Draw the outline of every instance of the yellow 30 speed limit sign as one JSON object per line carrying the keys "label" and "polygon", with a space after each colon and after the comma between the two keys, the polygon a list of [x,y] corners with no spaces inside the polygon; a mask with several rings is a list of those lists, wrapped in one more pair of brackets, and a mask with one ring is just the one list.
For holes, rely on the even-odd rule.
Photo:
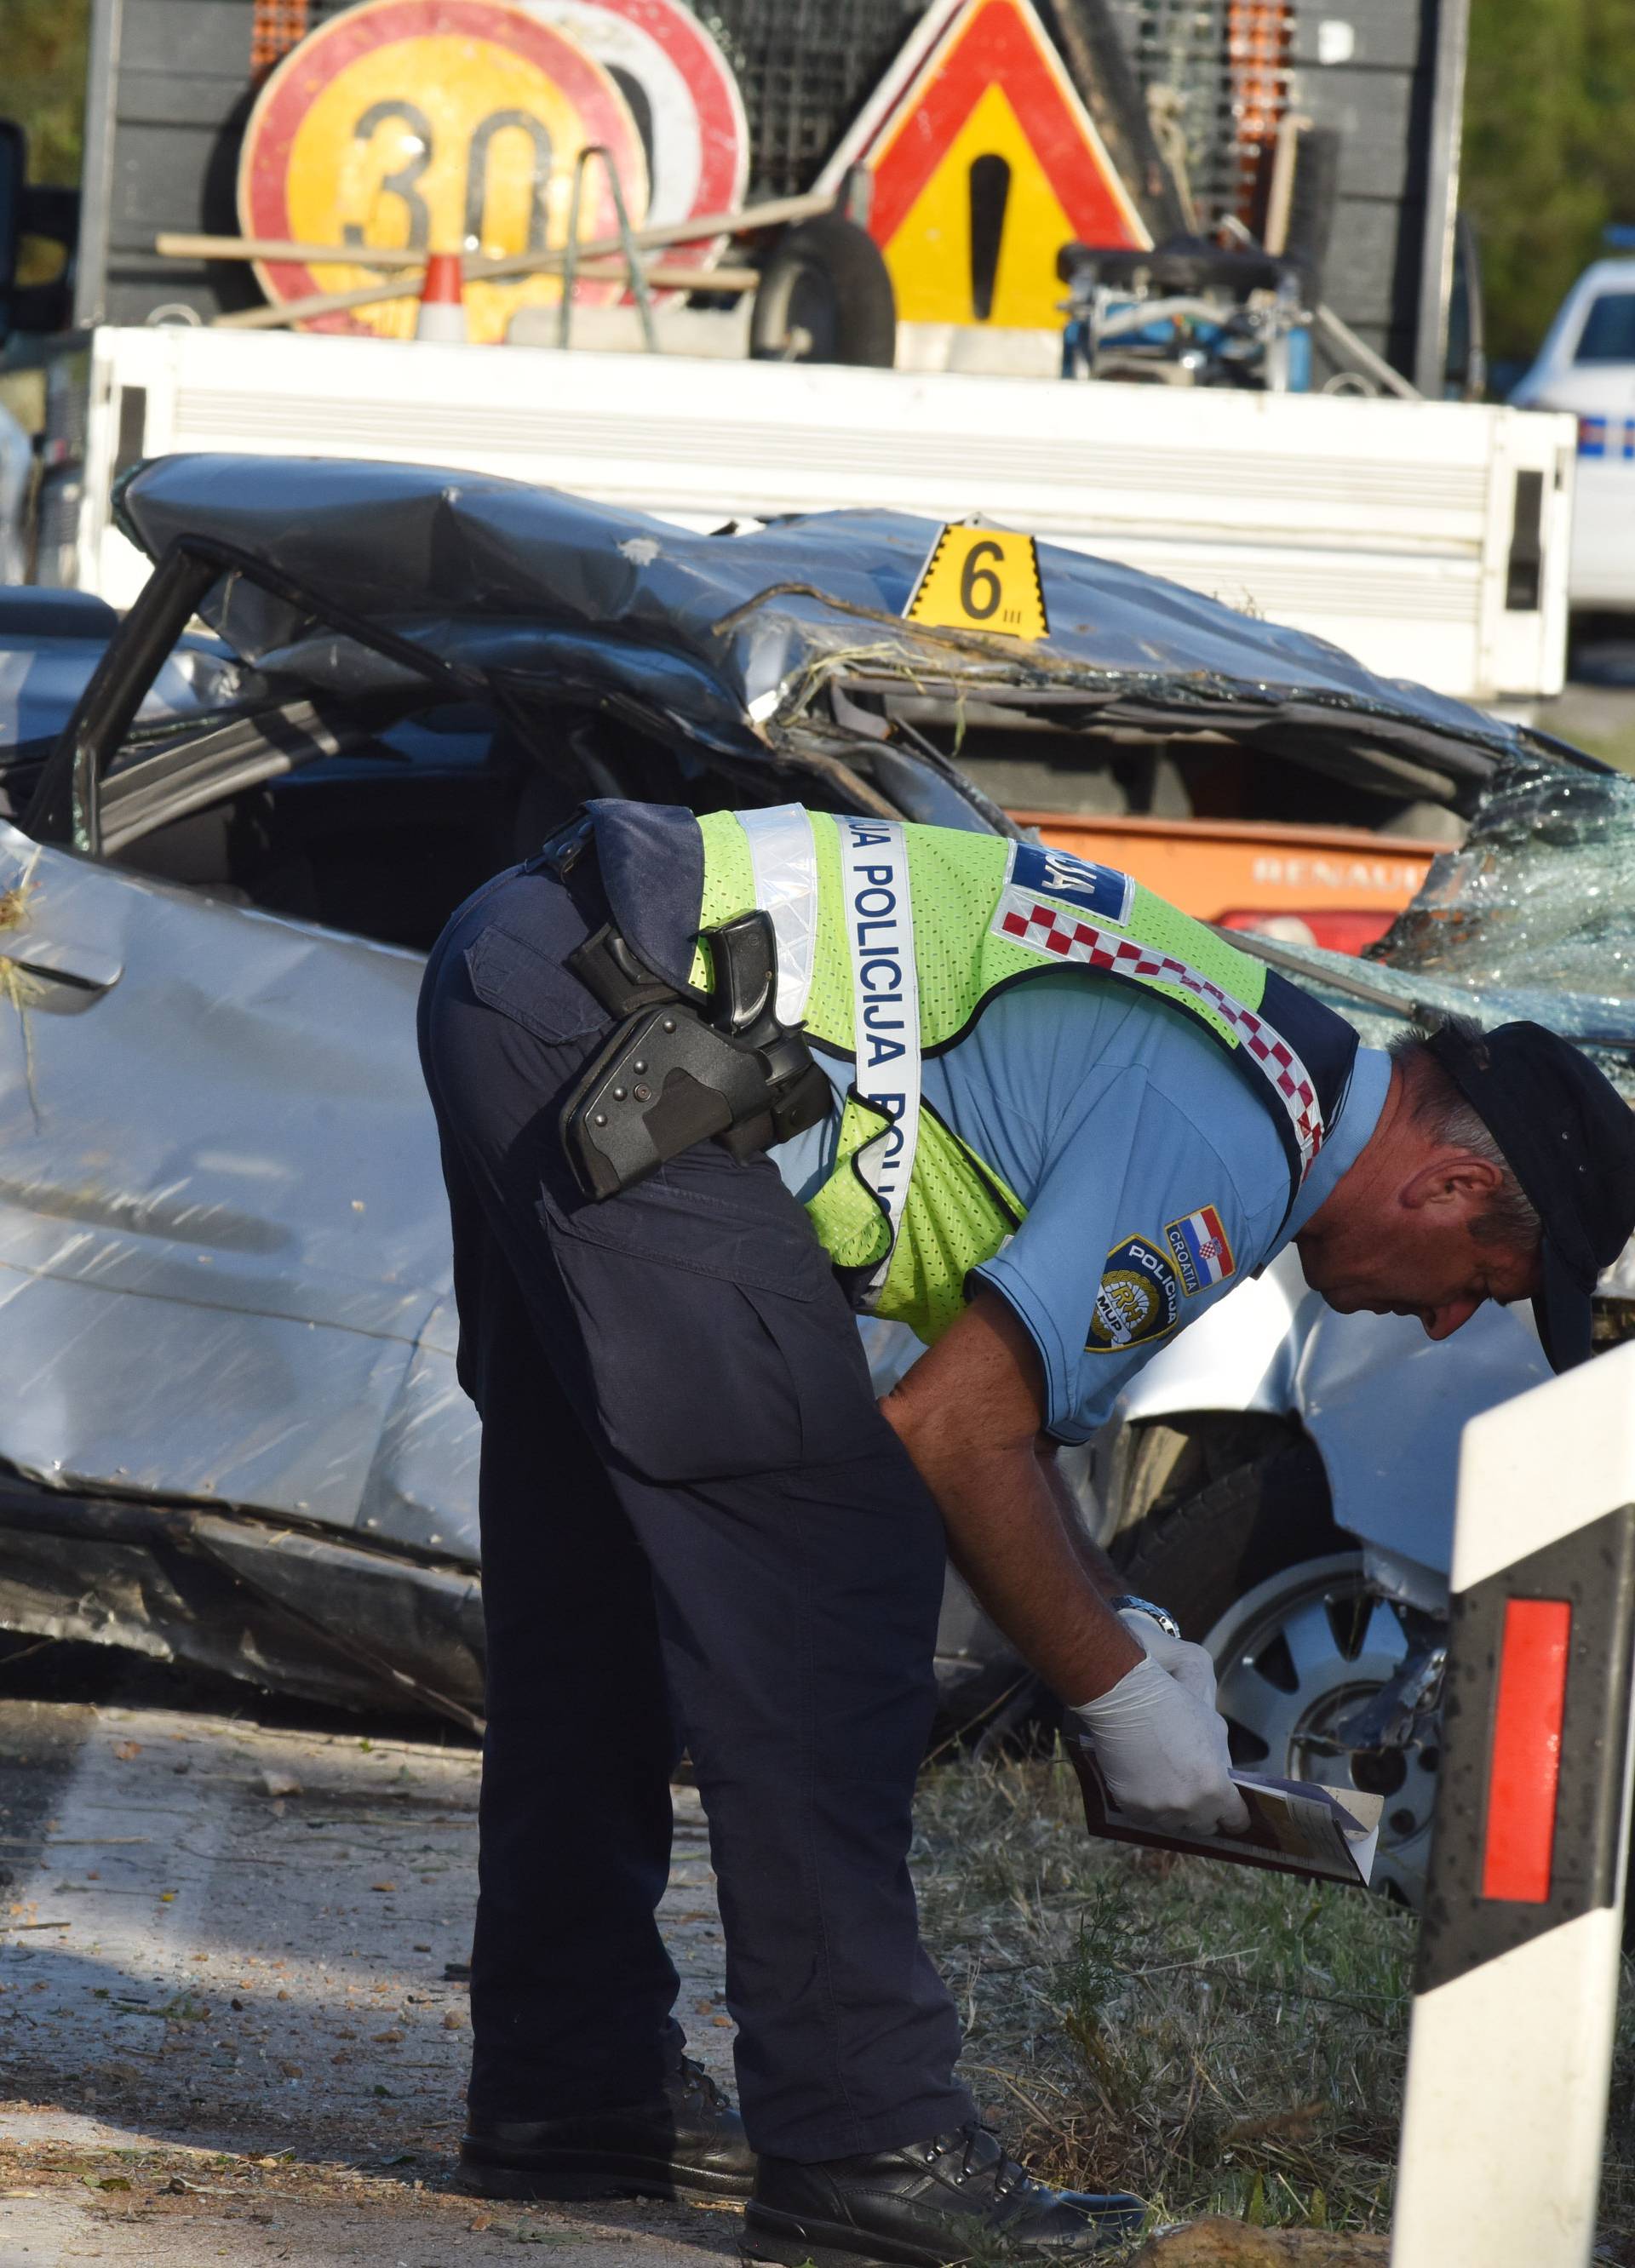
{"label": "yellow 30 speed limit sign", "polygon": [[954,523],[942,527],[905,609],[906,618],[928,626],[983,630],[1029,641],[1043,638],[1049,630],[1035,541],[1030,535]]}
{"label": "yellow 30 speed limit sign", "polygon": [[[239,183],[240,221],[248,236],[312,244],[508,254],[556,247],[565,239],[574,160],[586,144],[601,144],[615,164],[630,218],[639,226],[648,202],[647,163],[637,123],[615,80],[582,47],[507,0],[367,0],[329,19],[289,54],[264,86],[247,128]],[[554,276],[469,285],[466,300],[472,338],[497,340],[518,305],[559,296]],[[262,287],[274,301],[377,281],[378,271],[336,263],[257,262]],[[416,306],[413,298],[315,319],[309,328],[412,335]],[[615,218],[603,167],[595,165],[586,183],[581,232],[607,235]],[[622,285],[584,286],[585,296],[619,296]]]}

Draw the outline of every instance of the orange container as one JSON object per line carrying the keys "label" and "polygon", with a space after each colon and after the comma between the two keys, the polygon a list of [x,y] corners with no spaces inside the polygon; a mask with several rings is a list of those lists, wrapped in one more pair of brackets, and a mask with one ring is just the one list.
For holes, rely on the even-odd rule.
{"label": "orange container", "polygon": [[1019,809],[1011,815],[1038,828],[1046,843],[1126,872],[1197,918],[1357,954],[1382,934],[1422,885],[1432,861],[1447,846],[1411,838],[1384,837],[1363,829],[1254,821],[1116,817],[1081,818]]}

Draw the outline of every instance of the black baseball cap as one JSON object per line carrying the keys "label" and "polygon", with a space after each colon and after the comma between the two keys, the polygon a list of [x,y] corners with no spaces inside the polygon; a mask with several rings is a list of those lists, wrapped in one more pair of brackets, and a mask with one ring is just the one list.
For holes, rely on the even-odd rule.
{"label": "black baseball cap", "polygon": [[1484,1034],[1462,1019],[1442,1024],[1429,1038],[1430,1050],[1490,1130],[1543,1225],[1543,1283],[1532,1303],[1541,1341],[1552,1369],[1558,1373],[1581,1363],[1591,1352],[1592,1293],[1601,1272],[1615,1260],[1635,1229],[1635,1114],[1589,1057],[1561,1036],[1532,1021],[1514,1021]]}

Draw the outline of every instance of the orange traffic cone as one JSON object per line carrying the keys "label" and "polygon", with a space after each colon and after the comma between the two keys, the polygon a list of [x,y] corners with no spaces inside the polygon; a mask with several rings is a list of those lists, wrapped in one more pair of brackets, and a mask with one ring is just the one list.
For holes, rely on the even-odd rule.
{"label": "orange traffic cone", "polygon": [[433,251],[428,256],[415,333],[416,340],[464,343],[469,338],[463,297],[461,255],[458,252]]}

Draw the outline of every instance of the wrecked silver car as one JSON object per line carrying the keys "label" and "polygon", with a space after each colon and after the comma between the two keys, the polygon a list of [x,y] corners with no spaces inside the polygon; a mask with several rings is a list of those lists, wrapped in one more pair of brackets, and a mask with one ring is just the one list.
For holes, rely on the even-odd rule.
{"label": "wrecked silver car", "polygon": [[[1016,833],[960,761],[978,739],[992,780],[1013,747],[1059,764],[1185,767],[1194,748],[1231,746],[1283,774],[1329,779],[1381,814],[1430,803],[1462,820],[1520,764],[1605,775],[1454,702],[1375,679],[1334,649],[1126,569],[1046,549],[1051,636],[1037,645],[907,623],[902,612],[937,531],[898,515],[840,512],[707,536],[500,480],[384,465],[188,457],[139,467],[122,490],[120,524],[157,563],[143,596],[102,649],[87,613],[15,636],[4,684],[22,687],[0,770],[0,1625],[128,1645],[332,1701],[405,1699],[475,1724],[482,1705],[475,1415],[457,1386],[446,1221],[412,1029],[421,959],[455,903],[597,793],[713,807],[788,801]],[[952,1595],[940,1667],[952,1715],[995,1705],[1018,1677]],[[1351,975],[1359,964],[1311,954],[1301,967]],[[1434,892],[1411,918],[1438,933]]]}

